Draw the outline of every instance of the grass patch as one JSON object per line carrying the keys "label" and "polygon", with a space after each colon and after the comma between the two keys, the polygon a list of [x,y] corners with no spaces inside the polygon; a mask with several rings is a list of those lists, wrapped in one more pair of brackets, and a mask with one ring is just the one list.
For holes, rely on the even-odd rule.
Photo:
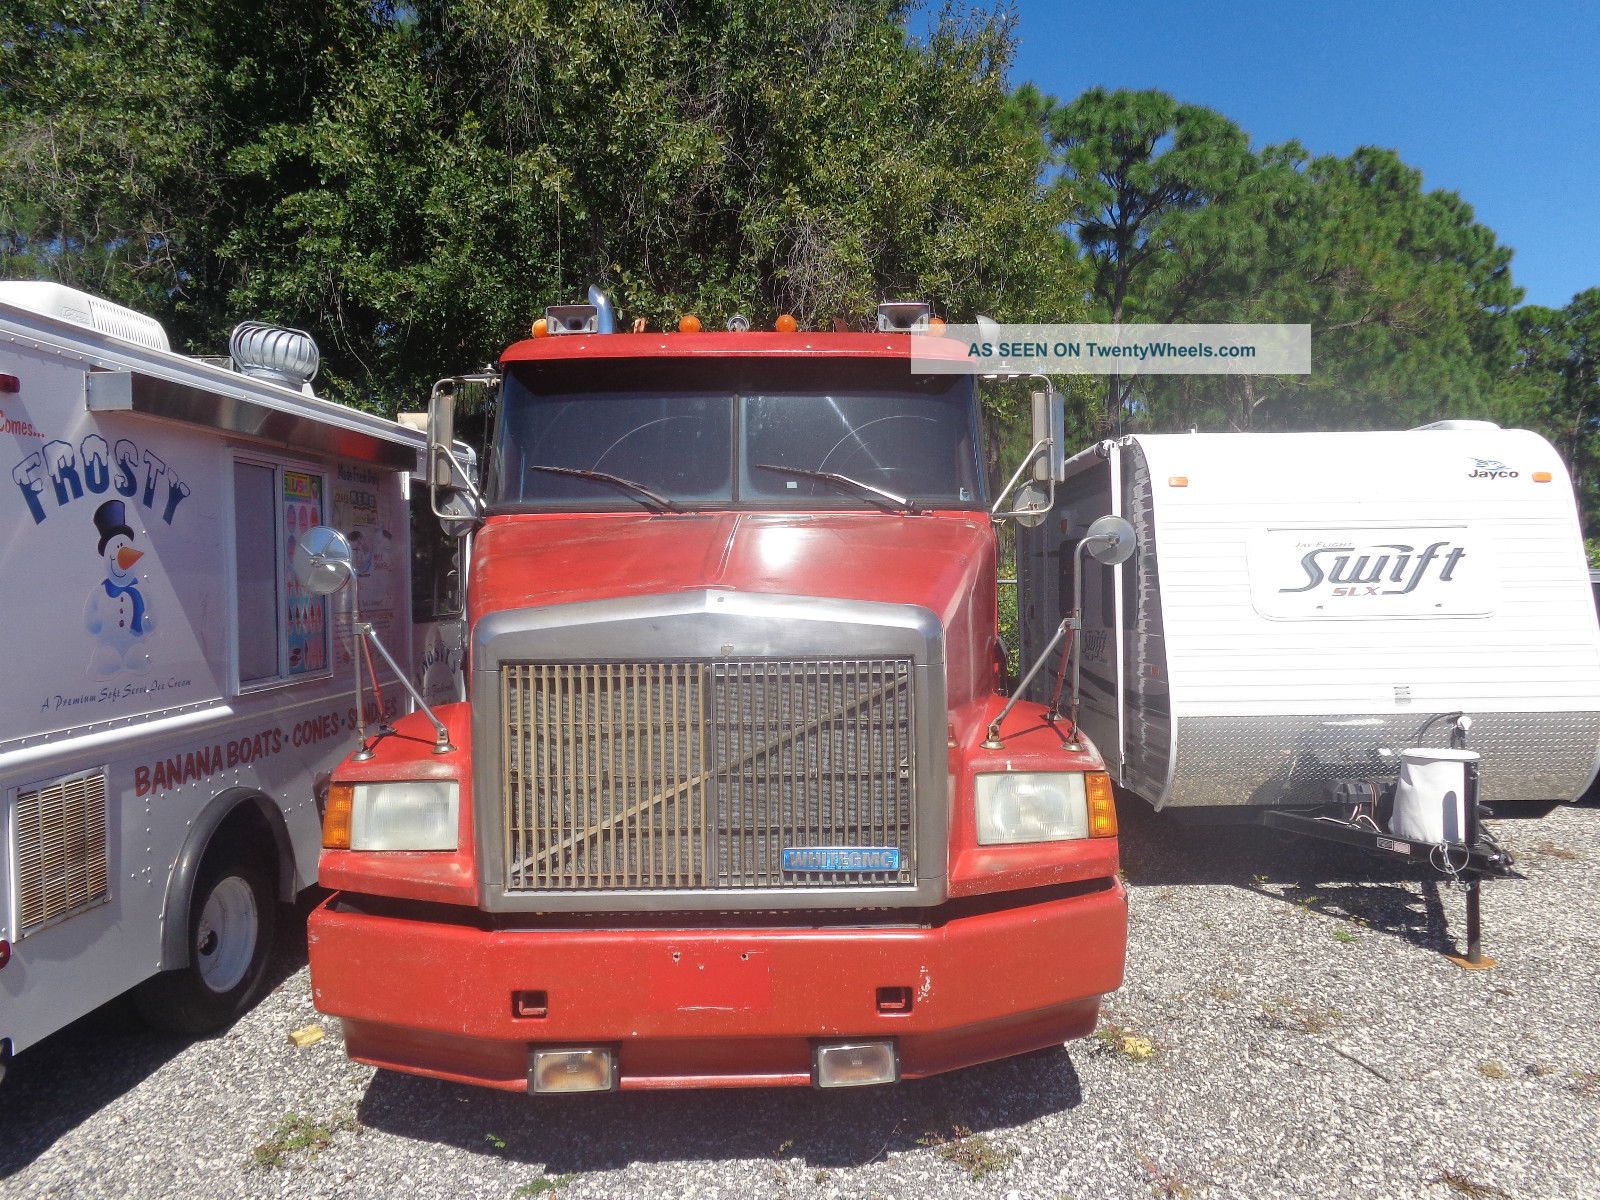
{"label": "grass patch", "polygon": [[1323,1006],[1305,1004],[1294,1000],[1278,999],[1262,1003],[1262,1015],[1266,1023],[1276,1028],[1312,1035],[1327,1033],[1336,1027],[1344,1015],[1339,1010]]}
{"label": "grass patch", "polygon": [[1457,1194],[1465,1197],[1469,1200],[1510,1200],[1509,1194],[1496,1186],[1475,1181],[1459,1173],[1451,1171],[1445,1171],[1431,1178],[1430,1183],[1442,1184]]}
{"label": "grass patch", "polygon": [[1111,1054],[1132,1062],[1148,1062],[1155,1056],[1156,1048],[1152,1040],[1136,1033],[1129,1028],[1115,1023],[1105,1023],[1095,1030],[1093,1038],[1101,1052]]}
{"label": "grass patch", "polygon": [[520,1186],[511,1193],[513,1200],[532,1200],[537,1197],[547,1197],[551,1200],[558,1200],[557,1191],[577,1179],[577,1174],[563,1174],[554,1177],[543,1176]]}
{"label": "grass patch", "polygon": [[284,1167],[292,1156],[302,1153],[308,1161],[333,1144],[337,1134],[355,1128],[355,1119],[347,1114],[324,1122],[294,1111],[281,1118],[270,1137],[252,1149],[249,1165],[259,1170],[272,1170]]}
{"label": "grass patch", "polygon": [[1356,943],[1360,940],[1358,935],[1351,930],[1340,925],[1332,930],[1332,937],[1338,942],[1345,945],[1351,945]]}
{"label": "grass patch", "polygon": [[1139,1161],[1151,1178],[1150,1189],[1152,1196],[1159,1200],[1186,1200],[1194,1194],[1194,1184],[1175,1172],[1160,1168],[1145,1155],[1139,1154]]}
{"label": "grass patch", "polygon": [[918,1139],[919,1144],[933,1148],[936,1155],[963,1171],[971,1181],[978,1182],[1004,1169],[1014,1161],[1018,1154],[1015,1150],[997,1145],[986,1134],[975,1134],[965,1126],[955,1124],[950,1135],[931,1130]]}

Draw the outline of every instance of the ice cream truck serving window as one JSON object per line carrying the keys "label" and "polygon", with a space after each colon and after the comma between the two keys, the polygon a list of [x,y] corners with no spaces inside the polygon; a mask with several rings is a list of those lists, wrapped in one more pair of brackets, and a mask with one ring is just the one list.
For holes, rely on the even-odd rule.
{"label": "ice cream truck serving window", "polygon": [[241,458],[234,462],[235,563],[238,677],[241,688],[324,672],[330,669],[328,600],[305,592],[288,568],[297,539],[325,520],[326,480],[321,473],[269,461]]}

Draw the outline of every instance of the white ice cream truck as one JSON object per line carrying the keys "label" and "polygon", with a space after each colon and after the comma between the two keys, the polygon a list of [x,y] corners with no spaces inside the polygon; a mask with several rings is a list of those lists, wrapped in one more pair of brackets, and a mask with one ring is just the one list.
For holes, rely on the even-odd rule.
{"label": "white ice cream truck", "polygon": [[197,359],[170,352],[163,328],[150,318],[51,283],[0,283],[0,581],[6,668],[0,679],[0,1062],[132,987],[140,1010],[163,1026],[197,1034],[221,1028],[253,1000],[265,978],[277,907],[314,882],[320,842],[319,803],[328,770],[355,746],[358,721],[380,721],[412,705],[406,689],[370,654],[380,685],[357,711],[349,620],[341,604],[304,591],[290,566],[296,540],[316,525],[334,525],[351,540],[362,613],[430,701],[455,698],[462,648],[457,550],[429,512],[425,487],[410,500],[423,434],[313,395],[317,351],[309,336],[247,322],[234,331],[229,359]]}

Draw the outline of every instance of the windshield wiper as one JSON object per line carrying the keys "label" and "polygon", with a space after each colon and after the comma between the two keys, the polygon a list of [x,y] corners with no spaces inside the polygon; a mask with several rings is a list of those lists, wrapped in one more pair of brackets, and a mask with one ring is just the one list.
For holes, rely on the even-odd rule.
{"label": "windshield wiper", "polygon": [[523,471],[531,471],[575,477],[610,484],[633,495],[654,510],[681,513],[685,510],[673,501],[632,480],[600,471],[535,464],[522,467]]}
{"label": "windshield wiper", "polygon": [[855,492],[878,504],[887,511],[901,511],[912,514],[920,513],[922,509],[914,500],[892,493],[856,479],[838,473],[766,463],[752,464],[758,468],[810,478],[830,483],[839,488]]}

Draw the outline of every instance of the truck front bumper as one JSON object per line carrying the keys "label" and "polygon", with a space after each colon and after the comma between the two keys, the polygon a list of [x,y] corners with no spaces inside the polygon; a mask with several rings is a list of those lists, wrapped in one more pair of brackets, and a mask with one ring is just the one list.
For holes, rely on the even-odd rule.
{"label": "truck front bumper", "polygon": [[513,1091],[526,1091],[532,1050],[576,1045],[614,1048],[620,1088],[809,1085],[817,1043],[854,1039],[893,1039],[901,1078],[920,1077],[1063,1043],[1093,1031],[1101,997],[1121,985],[1126,937],[1126,893],[1116,879],[952,904],[932,926],[647,929],[487,928],[404,910],[335,893],[313,913],[309,929],[311,976],[317,1009],[342,1019],[350,1057],[370,1065]]}

